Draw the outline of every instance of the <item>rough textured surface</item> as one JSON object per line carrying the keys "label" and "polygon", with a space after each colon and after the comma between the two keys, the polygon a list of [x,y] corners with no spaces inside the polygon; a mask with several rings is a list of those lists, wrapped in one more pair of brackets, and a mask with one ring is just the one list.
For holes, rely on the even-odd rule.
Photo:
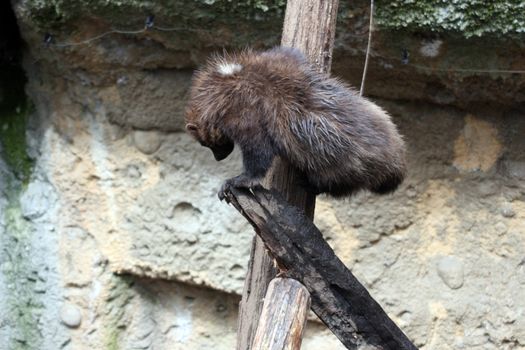
{"label": "rough textured surface", "polygon": [[378,21],[380,25],[393,28],[424,29],[432,31],[454,31],[467,37],[491,34],[525,33],[525,4],[521,1],[517,0],[495,1],[488,3],[482,0],[472,0],[468,1],[458,0],[450,2],[425,0],[421,1],[391,0],[387,1],[378,1]]}
{"label": "rough textured surface", "polygon": [[[280,25],[269,17],[228,26],[222,19],[235,16],[228,13],[213,18],[202,12],[202,20],[213,25],[214,34],[154,31],[137,35],[109,35],[88,44],[64,48],[41,44],[45,31],[33,22],[36,15],[47,20],[49,9],[64,9],[68,1],[14,1],[26,48],[24,66],[29,81],[25,89],[35,107],[25,109],[27,97],[5,98],[14,85],[2,75],[0,101],[16,101],[0,113],[0,342],[7,349],[229,349],[233,348],[236,311],[252,233],[235,211],[215,199],[221,180],[240,171],[240,156],[216,164],[211,154],[180,131],[183,100],[191,70],[216,47],[250,44],[258,47],[276,43]],[[525,245],[525,147],[524,74],[449,72],[450,68],[493,69],[523,69],[524,48],[505,38],[497,41],[466,39],[457,36],[377,31],[366,93],[384,98],[378,102],[392,112],[410,148],[410,176],[401,189],[391,196],[379,197],[364,193],[344,202],[319,198],[315,220],[339,255],[403,329],[422,349],[523,349],[525,345],[525,269],[523,249]],[[103,18],[108,8],[95,6],[78,6],[84,15],[69,23],[65,15],[50,22],[55,41],[82,41],[112,28],[142,28],[145,13],[140,6],[124,10],[126,22],[113,13]],[[366,7],[340,13],[349,19],[340,25],[334,62],[335,73],[357,83],[361,74],[364,37],[353,35],[366,32]],[[318,324],[312,323],[306,333],[303,349],[338,349],[342,346]],[[78,328],[70,328],[60,315],[64,305],[73,305],[82,314]],[[399,62],[403,47],[410,53],[408,66]],[[157,25],[178,25],[160,17]],[[196,22],[180,22],[194,29]],[[34,10],[39,3],[45,11]]]}
{"label": "rough textured surface", "polygon": [[[290,204],[282,195],[266,189],[254,189],[250,191],[239,189],[233,189],[226,193],[226,198],[253,226],[280,268],[283,275],[302,283],[311,296],[311,309],[348,349],[363,348],[371,350],[418,350],[414,345],[370,295],[366,289],[336,255],[323,236],[319,229],[312,223],[311,218],[305,215],[303,210]],[[269,291],[264,298],[266,306]]]}
{"label": "rough textured surface", "polygon": [[[174,90],[165,91],[178,97],[181,91],[171,79],[149,80],[151,71],[162,70],[167,77],[172,68],[196,68],[213,50],[237,49],[247,46],[260,48],[278,44],[282,27],[283,1],[277,0],[245,1],[209,0],[147,2],[134,0],[118,1],[89,0],[63,1],[13,0],[22,28],[30,28],[26,33],[26,40],[33,42],[35,56],[61,65],[65,62],[78,69],[69,76],[80,78],[82,83],[108,87],[108,97],[128,101],[136,110],[123,106],[108,109],[108,113],[122,122],[122,114],[138,127],[147,128],[152,126],[173,129],[177,127],[176,117],[168,122],[166,114],[156,107],[164,92],[161,88],[158,95],[149,94],[147,99],[133,94],[132,87],[146,83],[153,86],[171,86]],[[525,74],[514,74],[508,71],[523,71],[524,52],[523,45],[523,11],[519,11],[522,2],[507,0],[485,6],[482,1],[458,1],[451,5],[429,1],[380,3],[376,7],[377,28],[374,32],[366,95],[386,98],[429,101],[442,105],[451,105],[467,108],[486,103],[512,106],[525,102]],[[351,3],[343,2],[340,10],[332,71],[356,85],[360,84],[367,39],[369,1],[362,0]],[[466,40],[467,26],[481,16],[482,38],[473,34]],[[147,31],[142,31],[148,14],[155,15],[155,26]],[[50,46],[41,45],[46,33],[50,35]],[[111,30],[130,31],[136,34],[115,33],[107,34]],[[100,74],[86,78],[83,73],[95,71]],[[504,27],[512,33],[505,35],[497,30]],[[161,103],[178,104],[181,100],[167,101]],[[433,20],[435,14],[439,14],[442,21]],[[442,15],[447,11],[454,12],[450,16]],[[102,38],[86,42],[105,33]],[[151,117],[151,124],[143,122]],[[505,13],[506,8],[514,9]],[[450,26],[464,29],[456,30]]]}
{"label": "rough textured surface", "polygon": [[[199,21],[212,19],[216,21],[230,21],[234,18],[243,20],[250,19],[262,20],[283,15],[286,4],[286,0],[242,0],[238,1],[224,0],[198,0],[190,2],[179,0],[148,2],[135,0],[115,1],[93,0],[78,0],[73,3],[66,0],[26,0],[24,5],[29,18],[42,27],[50,27],[77,19],[87,12],[104,17],[116,16],[116,19],[122,21],[131,12],[153,13],[181,21]],[[499,0],[488,4],[482,0],[458,0],[451,2],[438,2],[429,0],[409,1],[404,0],[388,1],[378,0],[377,5],[377,22],[385,28],[399,28],[415,30],[446,31],[455,31],[467,37],[489,34],[525,33],[525,5],[520,0]],[[361,0],[342,4],[341,17],[352,17],[356,8],[366,7],[369,2]]]}

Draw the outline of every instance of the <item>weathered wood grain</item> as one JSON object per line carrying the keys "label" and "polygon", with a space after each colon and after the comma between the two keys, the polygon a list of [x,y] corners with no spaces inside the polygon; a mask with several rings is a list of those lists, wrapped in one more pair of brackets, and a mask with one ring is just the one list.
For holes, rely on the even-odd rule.
{"label": "weathered wood grain", "polygon": [[[321,72],[329,72],[330,69],[337,11],[339,0],[289,0],[287,4],[281,44],[285,46],[299,48]],[[266,293],[268,284],[276,273],[272,260],[267,255],[264,245],[256,235],[252,246],[252,250],[239,313],[237,339],[237,350],[249,350],[254,338],[262,306],[262,301]],[[265,187],[277,190],[291,203],[303,209],[312,221],[315,207],[315,196],[308,193],[298,185],[302,175],[281,159],[276,159],[264,182]]]}
{"label": "weathered wood grain", "polygon": [[252,347],[252,350],[299,350],[302,342],[302,337],[310,305],[310,295],[306,288],[301,284],[295,280],[287,278],[275,278],[270,282],[265,299],[260,319]]}
{"label": "weathered wood grain", "polygon": [[348,349],[354,349],[361,345],[367,345],[367,349],[394,350],[412,350],[417,349],[414,345],[395,324],[368,292],[345,266],[326,242],[317,228],[301,209],[291,205],[277,192],[259,188],[251,192],[234,188],[227,196],[228,200],[244,215],[253,226],[276,261],[280,269],[287,277],[295,279],[303,284],[310,293],[312,301],[312,309]]}

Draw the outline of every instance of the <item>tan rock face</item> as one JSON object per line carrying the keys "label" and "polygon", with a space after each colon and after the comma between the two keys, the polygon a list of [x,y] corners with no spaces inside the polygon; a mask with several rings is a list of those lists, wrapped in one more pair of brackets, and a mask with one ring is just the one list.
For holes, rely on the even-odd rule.
{"label": "tan rock face", "polygon": [[[231,348],[234,341],[235,306],[225,324],[220,313],[210,317],[205,309],[195,313],[195,303],[186,300],[198,294],[205,305],[222,291],[237,294],[241,292],[252,231],[233,209],[218,201],[216,193],[223,179],[240,172],[240,159],[237,153],[225,162],[216,163],[210,152],[181,132],[134,131],[111,124],[103,105],[80,109],[77,96],[88,96],[88,101],[98,99],[96,90],[81,88],[64,90],[52,77],[45,89],[31,85],[32,92],[43,101],[53,101],[53,110],[42,138],[46,154],[46,175],[60,201],[57,230],[61,236],[59,254],[65,300],[80,308],[83,320],[77,328],[62,329],[80,349],[87,344],[102,344],[109,338],[128,349],[137,343],[154,349],[153,334],[162,334],[161,339],[170,339],[175,346],[200,346],[212,341],[222,348]],[[429,106],[384,102],[385,107],[392,112],[409,146],[409,177],[396,193],[384,197],[361,193],[350,199],[336,201],[325,197],[319,197],[315,221],[339,255],[419,346],[429,348],[487,343],[489,335],[503,341],[516,337],[505,319],[517,321],[516,309],[525,306],[518,296],[523,290],[520,263],[523,258],[525,210],[522,182],[494,166],[507,149],[507,161],[520,162],[522,154],[513,150],[515,134],[507,132],[503,124],[522,129],[524,121],[511,115],[504,116],[505,124],[487,115],[483,121],[468,116],[464,125],[461,111],[442,110]],[[201,294],[200,289],[184,286],[171,293],[163,286],[154,297],[163,298],[167,306],[156,310],[150,318],[152,305],[147,296],[129,282],[115,282],[112,272],[205,286],[214,289]],[[338,342],[315,326],[308,331],[305,348]],[[483,318],[496,326],[485,329],[487,335],[466,332],[477,328]],[[215,330],[203,331],[211,320],[223,324]],[[180,313],[175,325],[169,326],[170,312]],[[127,325],[107,333],[107,324]],[[72,99],[52,99],[66,94]],[[115,315],[107,311],[115,308],[121,311]],[[461,163],[465,172],[457,172]],[[471,172],[477,167],[483,172]]]}
{"label": "tan rock face", "polygon": [[[29,30],[24,34],[34,56],[27,65],[29,80],[27,90],[37,106],[28,130],[31,140],[30,149],[36,160],[35,174],[21,198],[21,215],[38,233],[27,247],[35,264],[35,294],[43,306],[33,315],[42,335],[40,350],[55,350],[58,343],[73,349],[231,349],[235,341],[236,309],[243,283],[253,231],[234,209],[217,200],[216,193],[223,180],[242,171],[238,152],[225,162],[216,163],[211,153],[180,131],[185,94],[191,72],[177,69],[165,51],[161,59],[148,61],[146,73],[137,62],[122,61],[117,70],[114,62],[104,61],[104,40],[94,60],[63,51],[41,51],[40,37]],[[524,257],[525,239],[525,151],[525,115],[517,108],[468,112],[419,102],[379,101],[393,116],[409,146],[409,177],[397,192],[383,197],[361,192],[348,200],[318,199],[315,221],[335,250],[394,319],[422,349],[520,349],[525,343],[523,318],[525,283]],[[320,325],[313,323],[306,333],[303,349],[343,349],[339,342]],[[0,314],[0,338],[15,343],[24,333]],[[145,49],[140,42],[126,44],[136,59]],[[0,210],[6,207],[4,183],[0,183]],[[1,265],[0,282],[7,271],[16,267]],[[7,226],[0,218],[0,238]],[[112,48],[118,47],[119,39],[112,38]],[[0,171],[7,171],[4,162],[0,161]]]}
{"label": "tan rock face", "polygon": [[465,125],[459,137],[455,142],[455,146],[454,165],[462,171],[487,171],[497,162],[502,150],[502,146],[498,139],[497,130],[494,126],[487,122],[476,118],[471,115],[467,115],[465,119]]}

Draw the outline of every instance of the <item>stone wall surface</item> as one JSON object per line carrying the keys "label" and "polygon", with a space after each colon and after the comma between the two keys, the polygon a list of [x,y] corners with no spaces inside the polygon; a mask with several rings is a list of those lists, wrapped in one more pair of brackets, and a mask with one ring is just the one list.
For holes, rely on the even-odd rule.
{"label": "stone wall surface", "polygon": [[[1,109],[0,124],[0,349],[233,349],[235,341],[237,310],[253,232],[235,210],[217,200],[216,193],[223,180],[241,172],[239,153],[218,164],[210,153],[183,132],[183,108],[193,69],[214,49],[250,44],[261,48],[278,42],[279,2],[263,1],[245,9],[240,1],[231,15],[217,1],[188,6],[195,21],[190,21],[179,9],[170,22],[195,29],[203,21],[217,33],[153,30],[132,34],[112,33],[87,41],[115,28],[135,29],[143,26],[145,2],[109,2],[121,10],[99,6],[97,1],[78,1],[80,12],[70,19],[68,1],[13,1],[24,45],[25,95],[8,111]],[[525,50],[506,37],[491,41],[425,32],[405,32],[378,28],[367,90],[370,96],[392,114],[409,147],[409,177],[397,192],[383,197],[362,192],[345,201],[318,197],[315,222],[340,257],[420,349],[525,349],[525,338],[525,80],[523,74],[446,71],[461,62],[463,68],[524,69]],[[362,68],[362,33],[366,25],[364,5],[350,12],[344,6],[334,58],[334,73],[356,84]],[[307,329],[302,349],[344,349],[337,339],[314,319]],[[395,56],[405,47],[411,51],[410,66],[403,66]],[[0,102],[5,102],[13,81],[0,81]],[[238,28],[222,18],[240,16]],[[150,9],[161,20],[163,4]],[[47,33],[53,40],[47,44],[41,42]],[[222,14],[220,18],[209,18],[209,13]],[[42,20],[53,13],[53,21]]]}

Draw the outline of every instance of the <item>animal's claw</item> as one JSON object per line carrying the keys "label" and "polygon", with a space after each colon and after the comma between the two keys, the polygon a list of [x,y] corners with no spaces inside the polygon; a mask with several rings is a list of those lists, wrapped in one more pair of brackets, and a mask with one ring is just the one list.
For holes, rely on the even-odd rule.
{"label": "animal's claw", "polygon": [[220,189],[218,193],[218,197],[220,201],[222,201],[226,199],[228,202],[227,197],[227,192],[230,192],[231,188],[231,187],[227,179],[227,181],[224,182]]}
{"label": "animal's claw", "polygon": [[231,191],[232,188],[242,188],[249,189],[262,188],[260,181],[260,179],[252,178],[244,174],[242,174],[235,177],[229,179],[225,181],[218,192],[218,196],[221,201],[225,199],[227,200],[227,193]]}

